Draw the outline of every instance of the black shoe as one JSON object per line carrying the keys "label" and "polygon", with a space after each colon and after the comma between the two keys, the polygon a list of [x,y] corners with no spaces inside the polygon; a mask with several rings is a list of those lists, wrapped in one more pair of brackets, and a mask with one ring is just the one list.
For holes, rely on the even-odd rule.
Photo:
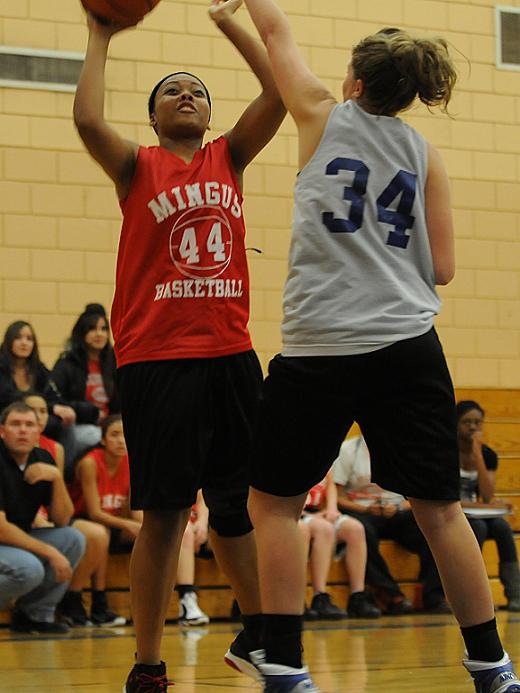
{"label": "black shoe", "polygon": [[384,611],[384,615],[391,615],[395,616],[402,615],[407,615],[413,613],[414,609],[412,604],[410,600],[405,598],[398,601],[393,602],[389,602],[389,603]]}
{"label": "black shoe", "polygon": [[435,604],[429,605],[424,607],[423,611],[429,614],[452,614],[452,610],[449,604],[445,600],[441,600]]}
{"label": "black shoe", "polygon": [[12,615],[10,630],[14,632],[23,633],[46,634],[50,635],[55,634],[64,634],[68,633],[70,629],[65,623],[53,622],[45,622],[35,621],[31,619],[22,612],[18,610],[15,610]]}
{"label": "black shoe", "polygon": [[123,626],[127,623],[125,618],[116,614],[109,609],[105,591],[94,591],[92,596],[91,619],[93,624],[100,627],[108,627]]}
{"label": "black shoe", "polygon": [[313,596],[310,608],[318,613],[318,618],[326,620],[340,620],[347,617],[347,613],[332,603],[329,593],[319,593]]}
{"label": "black shoe", "polygon": [[82,593],[75,591],[67,591],[57,608],[60,620],[62,621],[71,627],[81,627],[90,626],[93,624],[89,620],[82,601]]}
{"label": "black shoe", "polygon": [[115,613],[108,609],[103,611],[96,611],[92,610],[91,615],[92,624],[99,627],[112,627],[123,626],[127,624],[126,618]]}
{"label": "black shoe", "polygon": [[127,679],[124,689],[124,693],[167,693],[167,687],[174,684],[167,679],[165,662],[161,662],[158,666],[148,666],[136,664],[131,671]]}
{"label": "black shoe", "polygon": [[258,681],[262,681],[262,677],[256,663],[262,659],[264,654],[263,650],[259,650],[250,652],[247,645],[249,640],[242,630],[231,644],[224,658],[225,663],[232,668]]}
{"label": "black shoe", "polygon": [[347,611],[349,618],[364,618],[373,619],[381,617],[381,611],[374,603],[370,595],[363,591],[364,592],[356,592],[350,595],[347,607]]}
{"label": "black shoe", "polygon": [[318,613],[315,609],[311,608],[309,608],[305,604],[303,617],[305,621],[312,621],[317,620],[320,618]]}

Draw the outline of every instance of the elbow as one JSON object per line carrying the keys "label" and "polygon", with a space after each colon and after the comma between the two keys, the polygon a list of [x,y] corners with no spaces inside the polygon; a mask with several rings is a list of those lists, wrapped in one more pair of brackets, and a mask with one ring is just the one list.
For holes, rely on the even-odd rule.
{"label": "elbow", "polygon": [[444,286],[450,283],[453,279],[455,275],[455,265],[451,265],[440,268],[435,268],[435,284],[438,285]]}
{"label": "elbow", "polygon": [[56,527],[67,527],[72,517],[72,512],[63,513],[53,516],[52,520]]}
{"label": "elbow", "polygon": [[73,118],[75,126],[81,138],[83,139],[92,133],[99,129],[100,124],[104,121],[99,116],[82,108],[75,104],[73,111]]}
{"label": "elbow", "polygon": [[278,18],[274,18],[270,21],[266,22],[262,27],[258,28],[259,33],[262,40],[266,47],[268,54],[280,50],[280,45],[283,45],[289,41],[291,37],[291,33],[289,24],[285,16],[282,16]]}

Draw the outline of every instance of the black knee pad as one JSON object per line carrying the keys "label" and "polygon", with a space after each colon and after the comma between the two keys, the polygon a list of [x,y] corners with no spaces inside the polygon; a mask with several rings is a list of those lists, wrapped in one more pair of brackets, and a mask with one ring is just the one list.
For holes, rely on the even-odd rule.
{"label": "black knee pad", "polygon": [[225,537],[239,537],[248,534],[254,529],[246,509],[242,511],[224,515],[212,513],[210,509],[209,518],[209,526],[216,532],[218,536]]}

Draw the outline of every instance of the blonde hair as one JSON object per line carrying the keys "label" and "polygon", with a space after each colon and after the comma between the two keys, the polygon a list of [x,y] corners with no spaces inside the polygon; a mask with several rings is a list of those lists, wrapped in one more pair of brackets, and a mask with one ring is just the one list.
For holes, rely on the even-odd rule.
{"label": "blonde hair", "polygon": [[352,55],[352,65],[355,78],[363,80],[364,90],[359,100],[360,104],[371,112],[381,115],[394,115],[411,106],[417,97],[428,107],[439,106],[446,112],[457,77],[456,70],[448,50],[448,43],[443,38],[415,38],[400,29],[386,28],[375,34],[367,37],[354,47]]}

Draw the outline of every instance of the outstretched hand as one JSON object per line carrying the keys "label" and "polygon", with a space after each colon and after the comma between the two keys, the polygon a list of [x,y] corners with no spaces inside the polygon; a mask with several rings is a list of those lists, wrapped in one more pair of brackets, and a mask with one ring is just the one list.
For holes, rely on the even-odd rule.
{"label": "outstretched hand", "polygon": [[112,22],[105,23],[99,19],[89,11],[86,11],[87,17],[87,25],[90,32],[102,35],[108,38],[121,31],[135,26],[138,22],[127,24],[120,24]]}
{"label": "outstretched hand", "polygon": [[243,3],[243,0],[211,0],[211,5],[208,10],[211,19],[217,24],[222,21],[231,17]]}

